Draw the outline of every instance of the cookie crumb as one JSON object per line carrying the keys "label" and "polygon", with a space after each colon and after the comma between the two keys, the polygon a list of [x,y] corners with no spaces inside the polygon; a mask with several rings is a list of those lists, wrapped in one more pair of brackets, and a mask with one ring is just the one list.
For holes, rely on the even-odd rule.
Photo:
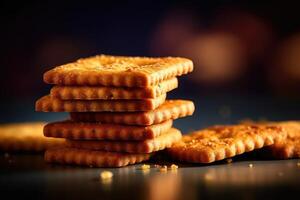
{"label": "cookie crumb", "polygon": [[300,167],[300,162],[299,163],[298,161],[297,166]]}
{"label": "cookie crumb", "polygon": [[253,164],[249,164],[249,168],[253,168]]}
{"label": "cookie crumb", "polygon": [[178,166],[174,164],[173,164],[170,166],[171,170],[177,170],[178,168]]}
{"label": "cookie crumb", "polygon": [[228,159],[226,159],[226,161],[229,165],[230,162],[231,164],[233,160],[230,158]]}
{"label": "cookie crumb", "polygon": [[146,170],[150,169],[150,165],[144,164],[143,164],[140,169],[142,170]]}
{"label": "cookie crumb", "polygon": [[161,166],[159,170],[161,172],[167,172],[167,166],[165,165],[163,166]]}
{"label": "cookie crumb", "polygon": [[102,180],[111,179],[113,177],[113,173],[109,171],[104,171],[100,173],[100,177]]}

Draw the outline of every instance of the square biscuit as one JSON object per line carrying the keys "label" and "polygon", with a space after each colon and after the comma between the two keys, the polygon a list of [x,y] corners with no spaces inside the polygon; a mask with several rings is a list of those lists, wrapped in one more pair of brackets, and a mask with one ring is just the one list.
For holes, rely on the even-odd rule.
{"label": "square biscuit", "polygon": [[70,148],[56,148],[54,149],[50,149],[46,151],[44,157],[45,161],[50,163],[69,164],[84,166],[93,167],[121,167],[126,166],[132,164],[139,163],[150,159],[151,154],[139,154],[119,153],[115,152],[95,151],[82,149]]}
{"label": "square biscuit", "polygon": [[44,75],[44,81],[49,84],[66,85],[72,85],[93,86],[100,85],[105,86],[128,87],[147,87],[152,85],[156,85],[160,82],[167,79],[189,73],[193,70],[193,64],[191,60],[185,58],[175,57],[163,57],[159,58],[141,57],[129,57],[121,56],[99,55],[97,56],[81,59],[74,62],[56,67],[48,71]]}
{"label": "square biscuit", "polygon": [[165,80],[155,85],[147,87],[141,88],[110,87],[100,86],[66,86],[56,85],[51,89],[50,93],[51,97],[60,99],[65,100],[87,100],[104,99],[108,100],[119,99],[140,99],[157,98],[162,95],[178,87],[178,78],[170,78],[172,79]]}
{"label": "square biscuit", "polygon": [[249,125],[257,124],[280,126],[287,131],[287,138],[284,140],[278,141],[274,144],[266,148],[266,152],[267,156],[271,155],[273,158],[281,159],[300,158],[300,121],[282,121],[278,122],[268,121],[261,121],[257,122],[250,120],[245,120],[240,123],[245,124],[251,124]]}
{"label": "square biscuit", "polygon": [[275,144],[268,147],[271,150],[273,157],[280,159],[299,158],[300,158],[300,121],[285,121],[283,122],[277,122],[269,123],[267,124],[274,125],[278,125],[284,128],[287,132],[287,138],[284,140],[276,142]]}
{"label": "square biscuit", "polygon": [[5,151],[31,151],[38,152],[43,151],[49,148],[62,146],[66,143],[64,139],[48,138],[43,135],[43,128],[45,124],[44,122],[28,122],[24,123],[0,124],[0,150]]}
{"label": "square biscuit", "polygon": [[106,124],[94,122],[76,122],[69,120],[64,120],[66,121],[55,122],[47,124],[44,128],[44,136],[49,137],[64,138],[76,140],[140,140],[153,139],[161,135],[166,132],[171,128],[173,123],[172,120],[168,120],[159,124],[152,125],[148,126],[120,125],[114,124]]}
{"label": "square biscuit", "polygon": [[127,100],[64,100],[53,98],[49,95],[43,97],[36,101],[35,108],[36,111],[49,112],[105,112],[103,111],[110,112],[126,112],[143,111],[147,111],[152,110],[156,108],[160,105],[163,104],[166,98],[166,94],[164,94],[159,97],[154,99]]}
{"label": "square biscuit", "polygon": [[75,140],[67,140],[66,142],[68,147],[81,149],[100,150],[108,151],[113,152],[117,152],[140,153],[149,153],[165,149],[165,148],[170,147],[175,142],[179,141],[181,138],[181,132],[174,128],[172,128],[168,130],[168,131],[161,135],[153,139],[149,139],[142,141],[104,141],[100,140],[96,141],[95,140],[91,141]]}
{"label": "square biscuit", "polygon": [[141,125],[148,125],[157,124],[170,119],[174,120],[178,118],[192,115],[195,109],[193,102],[188,100],[166,100],[163,104],[154,110],[150,111],[140,112],[122,112],[118,113],[106,112],[90,112],[84,113],[74,112],[70,113],[71,119],[75,121],[90,122],[115,123],[113,124]]}
{"label": "square biscuit", "polygon": [[281,126],[255,125],[232,125],[230,126],[215,126],[188,134],[183,136],[182,140],[176,143],[170,148],[167,151],[171,157],[177,160],[182,161],[196,163],[209,163],[228,158],[247,152],[267,146],[271,145],[277,142],[283,141],[287,135],[286,131]]}

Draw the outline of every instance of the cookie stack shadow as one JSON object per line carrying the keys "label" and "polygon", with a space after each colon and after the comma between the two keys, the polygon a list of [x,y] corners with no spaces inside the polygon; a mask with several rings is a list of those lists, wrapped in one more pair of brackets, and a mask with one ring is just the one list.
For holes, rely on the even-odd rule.
{"label": "cookie stack shadow", "polygon": [[83,165],[97,167],[119,167],[141,162],[149,159],[154,153],[169,147],[181,139],[181,131],[173,127],[173,120],[193,114],[195,108],[192,101],[178,99],[174,100],[166,100],[166,93],[178,87],[178,76],[189,73],[193,70],[193,65],[190,60],[183,58],[174,58],[170,57],[162,58],[130,57],[110,56],[102,55],[84,59],[54,68],[44,74],[44,81],[49,84],[54,84],[49,95],[40,98],[36,103],[36,111],[49,112],[70,112],[70,118],[63,121],[49,123],[44,128],[45,137],[66,138],[65,147],[49,149],[45,152],[45,161],[54,163]]}

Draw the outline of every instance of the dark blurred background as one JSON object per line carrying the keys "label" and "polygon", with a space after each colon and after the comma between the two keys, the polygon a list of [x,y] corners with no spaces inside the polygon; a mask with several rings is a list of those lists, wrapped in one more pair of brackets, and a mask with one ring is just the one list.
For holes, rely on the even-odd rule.
{"label": "dark blurred background", "polygon": [[[179,124],[187,130],[217,123],[232,123],[246,118],[278,120],[299,119],[300,97],[300,14],[297,1],[288,1],[262,2],[257,0],[251,1],[136,1],[126,2],[60,1],[5,1],[1,3],[1,60],[1,107],[0,122],[4,122],[57,119],[57,115],[34,112],[34,100],[49,92],[50,87],[42,82],[42,74],[53,66],[63,64],[84,57],[100,54],[151,56],[182,56],[192,59],[195,65],[195,72],[180,79],[180,87],[169,94],[169,98],[189,98],[196,102],[197,110],[191,124]],[[61,118],[66,116],[60,113]]]}

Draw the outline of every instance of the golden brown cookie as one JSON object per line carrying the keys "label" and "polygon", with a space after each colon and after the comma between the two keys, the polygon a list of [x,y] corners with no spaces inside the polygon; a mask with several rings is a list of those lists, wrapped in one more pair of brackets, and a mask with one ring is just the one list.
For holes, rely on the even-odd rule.
{"label": "golden brown cookie", "polygon": [[153,99],[128,100],[62,100],[55,98],[51,98],[50,95],[45,96],[37,100],[35,107],[36,111],[49,112],[101,112],[105,111],[112,112],[124,112],[143,111],[147,111],[152,110],[156,108],[160,105],[164,103],[166,96],[165,94],[157,98]]}
{"label": "golden brown cookie", "polygon": [[184,100],[166,100],[163,104],[154,110],[150,111],[142,112],[122,112],[118,113],[104,112],[96,112],[80,113],[78,112],[74,113],[70,113],[71,119],[75,121],[95,122],[110,123],[118,124],[139,125],[148,125],[157,124],[170,119],[176,119],[182,117],[188,116],[193,114],[195,107],[192,101]]}
{"label": "golden brown cookie", "polygon": [[43,132],[43,126],[46,124],[43,122],[29,122],[25,123],[21,123],[5,124],[0,125],[0,150],[5,151],[43,151],[48,148],[60,146],[64,145],[65,140],[63,139],[50,138],[44,137]]}
{"label": "golden brown cookie", "polygon": [[273,122],[270,124],[274,125],[278,125],[283,127],[287,132],[287,138],[284,140],[276,142],[275,144],[268,147],[272,152],[273,156],[276,158],[283,159],[296,158],[300,158],[300,121],[286,121],[284,122]]}
{"label": "golden brown cookie", "polygon": [[152,125],[148,126],[134,126],[126,125],[108,124],[85,122],[76,122],[69,120],[65,120],[67,121],[55,122],[47,124],[44,128],[44,135],[48,137],[65,138],[71,139],[92,140],[141,140],[152,139],[157,137],[167,131],[172,127],[172,120],[168,120],[159,124]]}
{"label": "golden brown cookie", "polygon": [[267,146],[268,146],[285,139],[287,134],[283,128],[279,126],[257,125],[234,125],[230,126],[216,126],[201,130],[184,136],[180,142],[176,143],[170,148],[168,149],[168,153],[175,159],[182,161],[197,163],[209,163],[238,155],[247,152]]}
{"label": "golden brown cookie", "polygon": [[57,85],[52,88],[50,93],[51,97],[66,100],[76,99],[77,100],[83,100],[106,99],[140,99],[157,98],[162,95],[178,87],[178,82],[177,78],[170,78],[172,79],[165,80],[160,83],[156,85],[151,86],[142,88],[129,88],[121,87],[87,86],[61,86]]}
{"label": "golden brown cookie", "polygon": [[142,162],[148,160],[152,154],[139,154],[119,153],[115,152],[95,151],[82,149],[70,148],[57,148],[55,149],[51,149],[47,150],[44,157],[46,162],[54,163],[79,165],[93,167],[120,167]]}
{"label": "golden brown cookie", "polygon": [[80,59],[75,62],[56,67],[44,74],[44,81],[49,84],[66,85],[74,85],[93,86],[97,85],[123,87],[147,87],[152,85],[156,85],[160,82],[167,79],[189,73],[193,70],[193,64],[191,60],[185,58],[175,57],[152,58],[142,57],[129,57],[121,56],[99,55],[90,58]]}
{"label": "golden brown cookie", "polygon": [[153,139],[150,139],[142,141],[94,141],[96,140],[90,141],[86,141],[80,140],[82,141],[74,140],[67,140],[67,146],[69,147],[83,149],[97,150],[101,150],[117,152],[142,153],[149,153],[161,150],[171,146],[173,143],[181,139],[181,132],[174,128],[172,128],[165,133]]}
{"label": "golden brown cookie", "polygon": [[[260,121],[256,122],[252,120],[244,120],[240,123],[245,124],[256,124],[271,125],[280,126],[284,128],[287,132],[287,137],[285,140],[277,142],[270,146],[266,148],[271,151],[272,156],[275,158],[282,159],[296,158],[300,158],[300,121],[283,121],[279,122],[271,121]],[[268,151],[264,153],[270,153],[269,151]]]}

